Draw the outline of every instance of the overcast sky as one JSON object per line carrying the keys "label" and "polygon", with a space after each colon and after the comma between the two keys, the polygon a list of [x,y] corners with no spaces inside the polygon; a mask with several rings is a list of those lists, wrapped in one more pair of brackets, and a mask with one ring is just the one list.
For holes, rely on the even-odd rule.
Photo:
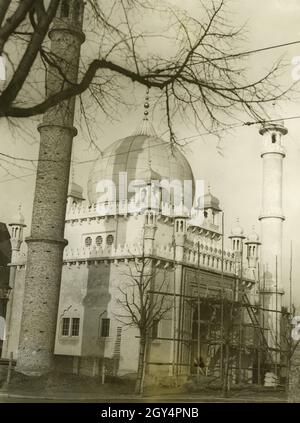
{"label": "overcast sky", "polygon": [[[196,178],[203,179],[211,184],[213,193],[219,198],[225,211],[226,221],[225,229],[228,235],[238,216],[246,234],[254,224],[259,232],[259,224],[257,218],[260,212],[262,167],[260,153],[262,138],[259,134],[257,126],[236,129],[223,135],[221,144],[223,155],[219,154],[216,148],[218,141],[211,136],[197,137],[184,152],[190,162]],[[247,21],[247,40],[242,47],[242,51],[300,40],[300,0],[232,0],[232,15],[234,22],[242,24]],[[299,135],[300,119],[285,122],[290,133],[283,139],[288,153],[284,161],[284,211],[287,219],[284,225],[284,274],[285,284],[288,289],[289,257],[290,242],[293,241],[294,259],[293,272],[295,299],[300,304],[300,288],[298,282],[300,275],[300,263],[298,259],[300,252],[300,140]],[[9,223],[20,202],[28,225],[30,225],[35,178],[31,163],[22,162],[22,169],[13,166],[1,159],[0,180],[1,199],[0,206],[0,217],[2,221]],[[20,157],[38,158],[38,133],[31,139],[27,136],[22,137],[20,132],[12,134],[3,120],[0,124],[0,152]],[[119,117],[119,122],[103,124],[97,138],[97,144],[102,149],[117,139],[131,134],[138,125],[140,119],[136,110]],[[296,56],[300,56],[300,44],[291,47],[253,55],[249,61],[253,74],[259,69],[268,67],[275,58],[284,53],[288,63]],[[91,149],[89,143],[79,133],[74,142],[75,160],[93,160],[98,154]],[[75,179],[83,185],[85,193],[88,173],[93,163],[75,165]],[[298,103],[285,103],[277,113],[284,117],[300,115],[300,108]],[[137,89],[134,94],[141,104],[140,113],[142,118],[143,90]],[[184,4],[192,13],[197,2],[193,0],[185,0]],[[179,132],[185,136],[194,135],[196,131],[182,127]],[[283,77],[287,81],[291,81],[292,64]],[[174,1],[182,6],[182,1]]]}

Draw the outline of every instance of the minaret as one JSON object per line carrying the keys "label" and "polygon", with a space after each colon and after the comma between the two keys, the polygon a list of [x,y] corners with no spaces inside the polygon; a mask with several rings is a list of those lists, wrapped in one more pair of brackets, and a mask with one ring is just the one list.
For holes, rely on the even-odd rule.
{"label": "minaret", "polygon": [[285,156],[285,150],[282,144],[282,136],[287,134],[287,130],[284,125],[283,121],[278,121],[274,123],[266,123],[260,128],[259,132],[263,137],[263,147],[261,155],[263,162],[262,210],[259,219],[261,223],[261,279],[263,288],[261,292],[264,297],[266,307],[275,311],[270,313],[267,317],[269,324],[269,345],[273,347],[279,342],[280,336],[280,322],[279,320],[280,314],[275,312],[281,310],[282,297],[283,293],[282,288],[282,226],[285,219],[282,208],[282,188],[283,160]]}
{"label": "minaret", "polygon": [[215,226],[217,229],[219,226],[219,219],[221,210],[220,207],[220,203],[219,199],[212,195],[211,192],[211,187],[212,186],[208,185],[208,191],[204,196],[204,203],[203,207],[204,213],[204,222],[206,222],[210,225]]}
{"label": "minaret", "polygon": [[20,251],[20,247],[23,241],[23,231],[26,226],[24,217],[21,211],[21,205],[19,205],[17,215],[13,217],[12,222],[8,224],[11,228],[11,240],[10,238],[11,244],[12,254],[11,261],[12,265],[16,260],[16,257],[19,251]]}
{"label": "minaret", "polygon": [[71,174],[68,191],[67,202],[67,210],[69,210],[74,206],[80,204],[84,201],[83,193],[83,189],[80,185],[75,182],[74,170],[74,166],[72,163],[71,170]]}
{"label": "minaret", "polygon": [[238,300],[239,298],[243,276],[243,263],[244,241],[245,238],[244,233],[244,229],[240,225],[238,217],[237,219],[237,223],[235,227],[231,230],[231,234],[229,237],[231,240],[231,248],[234,253],[235,265],[235,273],[236,277],[235,284],[235,300]]}
{"label": "minaret", "polygon": [[257,267],[257,266],[259,258],[259,247],[261,243],[259,239],[259,235],[255,232],[255,228],[253,225],[252,230],[252,231],[247,238],[245,244],[247,247],[247,254],[248,268],[254,272]]}
{"label": "minaret", "polygon": [[[278,287],[281,287],[282,281],[282,224],[285,219],[282,208],[282,186],[283,160],[285,156],[285,150],[282,144],[282,135],[286,135],[288,131],[284,126],[284,122],[277,122],[275,123],[268,123],[262,126],[259,132],[263,137],[263,147],[261,155],[263,163],[262,209],[259,218],[261,225],[262,244],[261,253],[261,264],[265,269],[266,280],[268,289],[276,286],[276,273],[277,277]],[[277,267],[276,264],[276,257],[277,259]]]}
{"label": "minaret", "polygon": [[24,217],[21,211],[21,204],[20,204],[17,211],[16,215],[12,217],[11,222],[9,225],[11,228],[11,235],[10,239],[11,247],[11,260],[9,265],[10,269],[9,274],[9,287],[10,291],[9,300],[7,304],[6,313],[6,323],[5,328],[6,334],[6,338],[3,345],[2,354],[2,358],[9,358],[8,350],[11,333],[11,323],[14,316],[13,309],[14,311],[15,290],[17,267],[19,263],[19,254],[23,240],[24,234],[24,229],[26,226]]}
{"label": "minaret", "polygon": [[[31,229],[31,235],[26,240],[28,247],[28,254],[25,279],[25,287],[22,320],[16,370],[28,375],[37,376],[50,371],[53,367],[55,335],[62,266],[63,251],[67,242],[64,238],[64,229],[72,145],[73,138],[76,134],[76,130],[73,126],[74,116],[75,96],[50,109],[44,114],[43,123],[39,126],[40,138],[40,145]],[[77,83],[80,52],[80,47],[84,40],[84,35],[82,31],[83,12],[84,4],[83,0],[62,0],[58,8],[58,12],[49,34],[51,41],[51,53],[59,65],[60,69],[53,66],[48,68],[46,83],[46,93],[47,97],[68,87],[70,83]]]}
{"label": "minaret", "polygon": [[235,257],[235,258],[236,270],[235,268],[236,275],[241,276],[242,265],[243,257],[243,244],[245,237],[244,233],[244,229],[240,226],[239,219],[238,217],[237,219],[237,223],[235,227],[231,230],[231,234],[228,239],[231,239],[231,248],[234,253]]}

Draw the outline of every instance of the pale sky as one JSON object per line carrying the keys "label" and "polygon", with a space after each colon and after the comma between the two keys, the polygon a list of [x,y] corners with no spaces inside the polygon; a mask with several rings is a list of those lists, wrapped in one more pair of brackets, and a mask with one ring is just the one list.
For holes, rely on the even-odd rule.
{"label": "pale sky", "polygon": [[[220,200],[225,211],[225,230],[228,235],[238,216],[247,235],[253,224],[259,232],[258,216],[260,211],[261,194],[262,163],[260,155],[262,137],[258,134],[258,126],[240,128],[222,135],[223,156],[217,153],[215,137],[209,136],[197,137],[184,152],[190,162],[196,178],[203,179],[211,184],[212,191]],[[242,24],[247,20],[247,41],[240,47],[243,51],[300,40],[300,0],[232,0],[232,15],[235,22]],[[294,257],[293,276],[294,302],[300,303],[300,287],[297,282],[300,275],[300,236],[300,141],[299,137],[300,119],[285,121],[290,134],[283,138],[288,153],[284,161],[284,211],[287,219],[284,225],[284,278],[288,300],[288,285],[290,244],[292,240]],[[0,207],[0,220],[9,223],[21,202],[27,225],[30,225],[35,179],[32,163],[21,162],[22,169],[13,166],[11,160],[7,163],[5,157],[1,158],[0,179],[1,200]],[[136,87],[133,92],[141,106],[119,117],[117,122],[108,122],[102,125],[96,138],[97,145],[102,149],[118,139],[131,134],[138,125],[142,116],[142,107],[144,90]],[[36,159],[38,152],[38,132],[33,137],[25,136],[19,131],[13,133],[4,122],[0,122],[0,152],[15,156]],[[256,70],[270,66],[276,57],[285,54],[287,62],[291,63],[292,58],[300,55],[300,44],[287,48],[277,49],[270,52],[259,53],[250,57],[251,73],[255,74]],[[98,153],[91,149],[88,141],[79,133],[74,142],[75,161],[93,160]],[[86,182],[92,163],[75,165],[75,180],[81,183],[86,195]],[[285,117],[300,115],[298,103],[287,102],[280,110],[280,116]],[[180,135],[188,137],[197,133],[191,128],[180,127]],[[183,3],[189,11],[193,11],[197,4],[196,0],[187,0]],[[284,80],[292,82],[292,64],[283,76]],[[33,122],[33,128],[37,122],[36,118]],[[18,122],[22,129],[22,120]],[[30,235],[28,227],[26,235]],[[183,2],[173,0],[179,4]]]}

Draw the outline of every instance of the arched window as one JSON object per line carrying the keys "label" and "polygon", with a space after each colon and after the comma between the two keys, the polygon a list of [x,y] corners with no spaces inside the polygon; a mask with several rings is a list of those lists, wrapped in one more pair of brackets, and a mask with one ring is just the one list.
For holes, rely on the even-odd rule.
{"label": "arched window", "polygon": [[98,246],[102,245],[103,241],[102,235],[101,237],[100,235],[96,237],[96,245]]}
{"label": "arched window", "polygon": [[91,246],[92,242],[92,238],[89,236],[85,238],[85,246],[87,247]]}
{"label": "arched window", "polygon": [[271,137],[272,141],[272,143],[276,143],[276,135],[274,132]]}
{"label": "arched window", "polygon": [[112,245],[114,241],[114,239],[113,234],[112,236],[111,234],[107,236],[106,240],[106,244],[108,245]]}
{"label": "arched window", "polygon": [[64,18],[69,16],[70,8],[70,0],[62,0],[61,7],[61,17]]}

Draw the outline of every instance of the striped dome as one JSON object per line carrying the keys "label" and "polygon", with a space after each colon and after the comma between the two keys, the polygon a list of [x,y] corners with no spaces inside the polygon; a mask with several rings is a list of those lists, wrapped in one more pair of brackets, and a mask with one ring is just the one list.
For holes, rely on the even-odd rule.
{"label": "striped dome", "polygon": [[[88,198],[91,204],[100,202],[103,180],[113,181],[118,191],[119,183],[119,175],[122,171],[127,173],[127,184],[137,180],[144,180],[147,178],[154,180],[181,181],[188,180],[192,181],[192,190],[191,195],[194,196],[194,177],[190,165],[185,157],[176,146],[171,149],[170,144],[153,135],[141,134],[137,134],[121,139],[115,142],[105,150],[103,154],[97,159],[90,173],[88,183]],[[129,192],[128,199],[134,194]]]}

